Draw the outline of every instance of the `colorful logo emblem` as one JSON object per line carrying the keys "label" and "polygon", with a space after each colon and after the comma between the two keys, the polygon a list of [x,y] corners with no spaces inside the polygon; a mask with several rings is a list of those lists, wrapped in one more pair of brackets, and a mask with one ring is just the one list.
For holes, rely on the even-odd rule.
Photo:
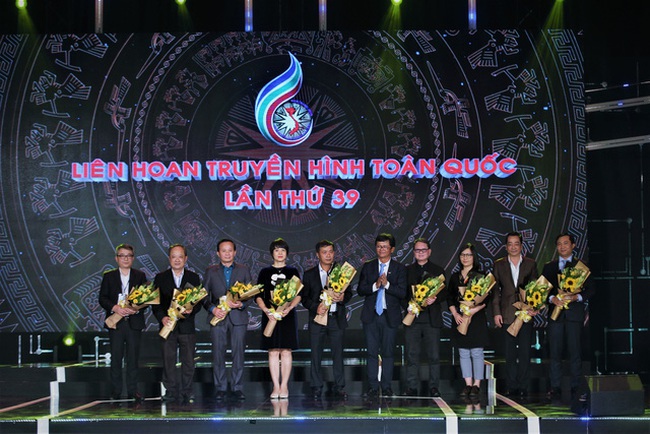
{"label": "colorful logo emblem", "polygon": [[289,53],[291,63],[287,70],[264,86],[257,97],[255,105],[255,116],[258,127],[263,136],[269,140],[281,146],[290,147],[298,145],[306,140],[311,133],[313,124],[312,113],[308,106],[301,101],[291,99],[298,94],[303,80],[301,65],[293,54]]}

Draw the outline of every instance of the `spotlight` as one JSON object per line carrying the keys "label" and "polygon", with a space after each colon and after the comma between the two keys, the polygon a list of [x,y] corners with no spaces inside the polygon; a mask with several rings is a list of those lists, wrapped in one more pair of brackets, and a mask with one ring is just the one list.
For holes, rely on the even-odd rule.
{"label": "spotlight", "polygon": [[25,9],[27,6],[27,0],[16,0],[15,4],[18,9]]}
{"label": "spotlight", "polygon": [[396,5],[400,5],[402,2],[402,0],[391,0],[392,4],[398,6]]}
{"label": "spotlight", "polygon": [[67,346],[69,347],[74,345],[76,341],[74,335],[72,334],[68,334],[64,336],[62,340],[63,345]]}
{"label": "spotlight", "polygon": [[175,0],[175,1],[177,4],[182,6],[183,5],[186,3],[186,0]]}

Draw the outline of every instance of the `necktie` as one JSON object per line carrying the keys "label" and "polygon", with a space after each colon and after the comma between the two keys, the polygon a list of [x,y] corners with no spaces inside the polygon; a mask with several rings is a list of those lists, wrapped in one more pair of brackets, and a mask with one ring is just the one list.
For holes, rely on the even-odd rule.
{"label": "necktie", "polygon": [[[375,309],[377,314],[380,315],[382,314],[384,309],[383,307],[384,289],[382,285],[377,292],[377,296]],[[380,263],[380,270],[379,272],[380,276],[384,274],[385,269],[385,265],[384,263]]]}
{"label": "necktie", "polygon": [[562,258],[560,258],[559,263],[559,271],[563,271],[565,267],[566,263],[566,259]]}

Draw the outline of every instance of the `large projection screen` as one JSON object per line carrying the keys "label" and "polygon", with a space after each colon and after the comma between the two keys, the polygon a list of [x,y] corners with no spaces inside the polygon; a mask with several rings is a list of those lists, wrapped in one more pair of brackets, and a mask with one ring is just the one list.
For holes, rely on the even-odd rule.
{"label": "large projection screen", "polygon": [[[504,253],[504,234],[516,230],[523,234],[525,253],[542,264],[553,256],[555,235],[566,230],[577,236],[579,256],[586,251],[586,195],[583,66],[579,35],[570,30],[500,31],[307,32],[146,34],[0,35],[1,190],[0,227],[0,332],[102,331],[104,315],[96,299],[103,272],[115,266],[113,247],[124,242],[136,246],[135,266],[151,276],[167,267],[167,246],[177,242],[188,246],[189,267],[200,273],[216,261],[216,242],[225,237],[237,242],[237,260],[250,266],[254,276],[271,261],[267,245],[282,236],[290,245],[289,263],[302,272],[315,264],[314,243],[325,238],[335,242],[338,259],[359,267],[374,256],[374,238],[385,231],[396,236],[395,259],[410,264],[413,240],[421,236],[432,242],[432,260],[452,272],[460,244],[474,242],[485,270]],[[352,328],[361,328],[357,317],[361,299],[355,295],[348,307]],[[250,329],[259,327],[260,311],[251,308]],[[158,329],[150,316],[148,330]]]}

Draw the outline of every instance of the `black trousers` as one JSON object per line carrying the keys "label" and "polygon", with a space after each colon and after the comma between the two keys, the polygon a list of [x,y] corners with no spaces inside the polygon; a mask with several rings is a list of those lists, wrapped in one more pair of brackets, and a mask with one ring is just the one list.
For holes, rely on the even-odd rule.
{"label": "black trousers", "polygon": [[576,321],[568,321],[561,319],[557,321],[549,320],[547,330],[549,343],[550,367],[550,375],[551,387],[558,388],[561,386],[562,373],[562,355],[564,347],[564,343],[566,340],[571,377],[571,387],[575,388],[579,386],[582,373],[581,348],[581,336],[582,322]]}
{"label": "black trousers", "polygon": [[419,390],[420,381],[419,376],[420,355],[423,350],[426,354],[429,367],[429,389],[434,387],[439,388],[440,370],[439,352],[440,350],[440,328],[433,327],[428,323],[419,323],[415,322],[411,325],[405,327],[406,365],[406,378],[408,387],[415,390]]}
{"label": "black trousers", "polygon": [[326,327],[311,321],[309,325],[311,357],[310,383],[313,388],[322,388],[324,384],[322,370],[322,362],[325,339],[329,337],[329,341],[333,363],[334,389],[343,389],[345,385],[343,354],[344,329],[340,328],[337,319],[337,315],[345,315],[344,309],[328,315],[328,322]]}
{"label": "black trousers", "polygon": [[[189,396],[193,393],[192,389],[195,366],[194,356],[195,356],[196,335],[194,333],[188,334],[181,334],[175,329],[166,340],[162,338],[163,370],[162,381],[165,388],[170,395],[178,396],[179,391],[183,395]],[[181,365],[181,379],[180,386],[176,380],[176,364],[177,346]]]}
{"label": "black trousers", "polygon": [[505,337],[505,356],[507,380],[507,385],[508,389],[513,390],[517,389],[522,390],[528,390],[530,365],[531,343],[533,326],[532,322],[524,323],[517,336],[515,338],[506,331],[510,324],[502,324],[502,332]]}
{"label": "black trousers", "polygon": [[141,330],[136,330],[131,328],[127,317],[118,322],[115,329],[109,329],[109,335],[111,359],[110,373],[111,385],[111,396],[120,396],[122,392],[122,384],[123,380],[122,371],[123,360],[126,359],[126,379],[127,395],[132,396],[137,392],[138,373],[139,365],[139,355],[141,335]]}

